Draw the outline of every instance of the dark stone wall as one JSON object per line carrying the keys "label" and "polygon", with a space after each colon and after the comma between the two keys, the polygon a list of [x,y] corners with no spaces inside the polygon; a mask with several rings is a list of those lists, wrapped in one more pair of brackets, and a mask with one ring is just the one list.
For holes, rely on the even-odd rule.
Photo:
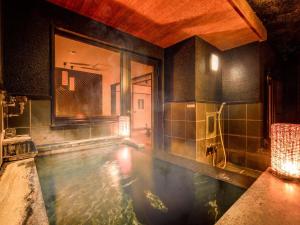
{"label": "dark stone wall", "polygon": [[300,123],[300,54],[295,55],[284,62],[283,67],[281,75],[283,91],[282,100],[282,106],[276,106],[282,108],[282,119],[277,122],[294,123]]}
{"label": "dark stone wall", "polygon": [[219,102],[222,96],[221,87],[221,69],[216,72],[212,71],[210,67],[210,59],[212,52],[220,57],[220,64],[221,62],[221,52],[203,40],[197,37],[192,37],[170,47],[165,50],[165,101],[168,102],[172,101],[181,102],[197,101],[202,102]]}
{"label": "dark stone wall", "polygon": [[5,43],[4,68],[4,82],[6,90],[13,94],[41,97],[47,97],[51,96],[50,90],[51,70],[51,61],[52,31],[54,27],[58,27],[66,29],[97,39],[128,51],[133,51],[137,53],[159,59],[163,59],[163,49],[159,47],[107,26],[87,18],[58,7],[42,0],[30,0],[26,1],[10,0],[3,0],[4,8],[4,39]]}
{"label": "dark stone wall", "polygon": [[[221,58],[221,52],[217,49],[208,43],[201,39],[197,37],[195,38],[196,46],[196,69],[195,67],[196,75],[196,102],[220,102],[222,99],[222,81]],[[212,71],[210,66],[211,58],[212,53],[219,56],[219,71]]]}
{"label": "dark stone wall", "polygon": [[222,59],[223,57],[222,70],[222,87],[223,101],[230,103],[236,102],[241,103],[258,102],[262,100],[262,78],[260,56],[260,47],[258,43],[254,43],[248,45],[233,49],[223,52]]}
{"label": "dark stone wall", "polygon": [[7,91],[13,94],[40,96],[50,96],[50,19],[43,13],[44,9],[35,1],[20,1],[8,0],[3,2],[4,6],[4,66],[4,83]]}
{"label": "dark stone wall", "polygon": [[[268,49],[265,44],[259,43],[255,43],[222,52],[203,40],[197,37],[192,37],[166,49],[165,54],[165,102],[172,102],[170,101],[183,102],[193,101],[200,102],[214,102],[218,103],[224,101],[228,103],[247,103],[264,102],[265,82],[268,70],[272,71],[272,67],[274,67],[274,57]],[[211,57],[212,53],[220,57],[220,67],[218,71],[212,71],[210,67]]]}
{"label": "dark stone wall", "polygon": [[173,101],[184,102],[191,101],[195,101],[195,38],[190,38],[166,49],[165,50],[165,86],[165,101],[168,102]]}

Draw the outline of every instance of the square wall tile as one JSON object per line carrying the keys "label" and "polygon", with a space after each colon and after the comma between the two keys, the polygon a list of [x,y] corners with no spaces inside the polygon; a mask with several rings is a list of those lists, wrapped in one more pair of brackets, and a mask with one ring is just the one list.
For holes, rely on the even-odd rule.
{"label": "square wall tile", "polygon": [[206,137],[206,122],[204,121],[200,121],[199,123],[199,121],[195,124],[197,125],[196,132],[197,132],[196,137],[198,139],[205,139]]}
{"label": "square wall tile", "polygon": [[253,153],[251,154],[247,154],[246,157],[246,167],[257,170],[264,171],[270,166],[270,156],[263,154],[258,153],[254,154]]}
{"label": "square wall tile", "polygon": [[247,137],[247,152],[257,152],[260,147],[261,149],[263,139],[261,138],[257,138]]}
{"label": "square wall tile", "polygon": [[229,120],[229,134],[242,135],[246,135],[246,120]]}
{"label": "square wall tile", "polygon": [[205,103],[196,103],[196,119],[197,121],[202,120],[206,120],[206,114]]}
{"label": "square wall tile", "polygon": [[185,129],[186,122],[184,121],[172,121],[172,126],[171,124],[172,130],[172,137],[182,138],[185,139],[186,137],[186,127]]}
{"label": "square wall tile", "polygon": [[236,136],[228,135],[228,148],[231,149],[237,149],[242,151],[246,151],[246,137],[240,136]]}
{"label": "square wall tile", "polygon": [[228,113],[229,115],[229,119],[246,119],[246,104],[232,104],[228,106],[229,111]]}
{"label": "square wall tile", "polygon": [[237,165],[245,167],[246,165],[246,152],[242,151],[228,151],[228,161]]}
{"label": "square wall tile", "polygon": [[247,123],[247,136],[258,137],[262,137],[263,129],[263,122],[261,121],[254,121],[248,120]]}
{"label": "square wall tile", "polygon": [[229,147],[228,142],[228,135],[224,134],[226,135],[223,135],[223,137],[224,147],[227,148]]}
{"label": "square wall tile", "polygon": [[219,127],[218,115],[216,118],[216,130],[217,128],[216,133],[218,135],[220,135],[220,129],[223,135],[224,133],[224,127],[225,125],[224,120],[221,119],[220,124],[221,127]]}
{"label": "square wall tile", "polygon": [[172,138],[171,141],[171,151],[172,153],[183,157],[186,158],[192,159],[196,159],[196,141],[187,141],[180,139]]}
{"label": "square wall tile", "polygon": [[172,103],[171,106],[171,119],[174,120],[186,120],[186,113],[185,111],[186,107],[186,103]]}
{"label": "square wall tile", "polygon": [[212,103],[206,103],[206,112],[216,112],[217,110],[216,104]]}
{"label": "square wall tile", "polygon": [[223,125],[224,134],[229,134],[229,120],[224,120]]}
{"label": "square wall tile", "polygon": [[229,110],[229,105],[227,104],[223,107],[222,116],[224,120],[230,119],[229,118],[229,112],[228,114]]}
{"label": "square wall tile", "polygon": [[181,139],[173,138],[171,138],[171,149],[170,149],[172,153],[177,155],[184,156],[185,140]]}
{"label": "square wall tile", "polygon": [[196,138],[196,122],[187,121],[186,124],[186,139],[190,139],[195,140]]}
{"label": "square wall tile", "polygon": [[190,159],[194,159],[195,161],[196,157],[196,141],[194,140],[187,140],[185,143],[184,153],[185,157],[189,158]]}
{"label": "square wall tile", "polygon": [[263,120],[263,107],[262,103],[254,103],[252,104],[247,104],[247,119],[254,120]]}

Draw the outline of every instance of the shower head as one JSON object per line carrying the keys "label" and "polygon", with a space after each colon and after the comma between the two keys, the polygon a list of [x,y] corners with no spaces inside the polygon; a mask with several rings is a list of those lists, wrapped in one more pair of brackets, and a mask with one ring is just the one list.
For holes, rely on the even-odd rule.
{"label": "shower head", "polygon": [[222,111],[224,106],[226,103],[227,102],[223,102],[220,107],[219,111],[216,113],[221,114]]}

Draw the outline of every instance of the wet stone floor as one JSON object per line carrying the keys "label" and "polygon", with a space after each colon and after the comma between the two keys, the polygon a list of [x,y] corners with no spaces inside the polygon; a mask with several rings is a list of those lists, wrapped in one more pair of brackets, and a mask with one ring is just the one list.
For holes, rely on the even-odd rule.
{"label": "wet stone floor", "polygon": [[123,225],[145,224],[150,225],[192,225],[203,224],[207,225],[214,224],[237,199],[242,195],[245,190],[227,183],[188,170],[153,158],[148,155],[125,146],[117,149],[93,150],[36,158],[36,163],[48,217],[51,225],[74,225],[78,224]]}

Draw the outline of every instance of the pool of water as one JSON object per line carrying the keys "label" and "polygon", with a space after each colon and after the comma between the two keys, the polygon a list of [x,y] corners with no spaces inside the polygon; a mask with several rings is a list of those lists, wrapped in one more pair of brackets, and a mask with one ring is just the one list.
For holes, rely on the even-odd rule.
{"label": "pool of water", "polygon": [[124,146],[118,149],[92,150],[37,158],[36,163],[48,217],[51,225],[101,224],[106,225],[133,225],[137,224],[160,225],[190,225],[203,224],[207,225],[214,224],[224,213],[242,194],[245,190],[227,183],[162,161],[154,159],[143,153]]}

